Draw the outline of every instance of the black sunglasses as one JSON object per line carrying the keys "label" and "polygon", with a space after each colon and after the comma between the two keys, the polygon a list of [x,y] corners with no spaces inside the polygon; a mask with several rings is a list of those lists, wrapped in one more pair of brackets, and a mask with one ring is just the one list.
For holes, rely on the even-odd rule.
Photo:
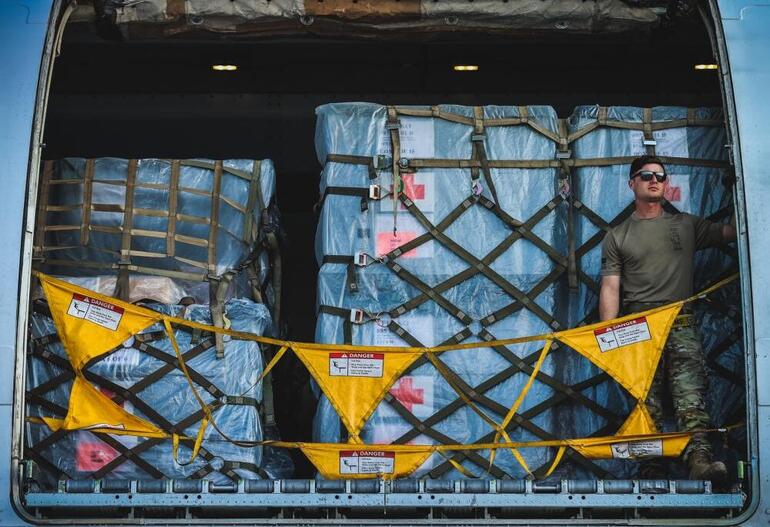
{"label": "black sunglasses", "polygon": [[632,181],[636,177],[640,177],[641,180],[647,182],[651,181],[654,176],[658,183],[661,183],[667,180],[667,174],[664,172],[656,172],[645,170],[634,173],[631,177]]}

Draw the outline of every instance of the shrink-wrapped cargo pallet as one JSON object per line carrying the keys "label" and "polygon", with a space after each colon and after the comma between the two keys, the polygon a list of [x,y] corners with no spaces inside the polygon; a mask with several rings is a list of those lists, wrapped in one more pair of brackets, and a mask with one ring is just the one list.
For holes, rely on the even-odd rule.
{"label": "shrink-wrapped cargo pallet", "polygon": [[[605,225],[617,225],[631,214],[633,195],[628,186],[630,158],[648,153],[663,157],[670,180],[667,195],[667,209],[704,217],[725,223],[732,213],[732,191],[722,110],[707,108],[658,107],[654,108],[579,106],[567,120],[574,158],[581,164],[574,171],[572,195],[578,204],[574,217],[575,249],[578,274],[578,300],[572,307],[572,325],[596,318],[602,238]],[[715,426],[733,423],[743,404],[743,351],[740,343],[739,300],[736,284],[714,294],[710,302],[699,302],[694,305],[710,372],[708,399],[709,413]],[[737,256],[732,248],[711,248],[696,253],[694,290],[701,290],[736,269]]]}
{"label": "shrink-wrapped cargo pallet", "polygon": [[[567,302],[562,278],[567,269],[566,173],[558,168],[564,145],[558,141],[562,130],[553,109],[546,107],[386,107],[370,104],[331,104],[317,109],[316,148],[324,167],[321,184],[323,203],[315,247],[320,264],[324,264],[319,275],[317,342],[412,346],[491,340],[544,333],[562,327]],[[364,427],[364,440],[380,443],[431,443],[478,442],[494,438],[491,427],[465,404],[431,364],[420,363],[397,382]],[[511,427],[511,439],[531,440],[574,436],[574,426],[560,407],[567,394],[596,412],[591,433],[613,433],[628,410],[626,394],[587,361],[563,347],[550,354],[525,400],[516,426]],[[534,344],[447,352],[441,356],[479,407],[499,423],[527,380],[540,348]],[[468,475],[506,477],[526,474],[511,454],[500,451],[491,470],[484,453],[456,456]],[[329,402],[321,397],[314,430],[317,439],[334,440],[346,437]],[[522,449],[529,468],[542,475],[553,460],[548,448]],[[462,475],[440,456],[432,458],[418,471],[434,477],[457,477]],[[604,474],[596,465],[572,452],[567,456],[580,466]],[[395,214],[391,191],[394,179],[402,184]],[[581,390],[594,388],[592,401],[582,397]]]}
{"label": "shrink-wrapped cargo pallet", "polygon": [[[272,217],[275,189],[275,173],[271,160],[183,160],[99,158],[93,159],[70,158],[45,162],[41,182],[35,241],[35,251],[40,269],[51,274],[74,276],[117,275],[117,295],[127,298],[129,275],[147,274],[171,277],[196,290],[195,296],[208,303],[208,295],[215,310],[215,323],[220,322],[216,307],[225,297],[240,296],[235,288],[271,305],[274,300],[269,282],[270,262],[264,247],[275,223]],[[194,282],[205,283],[211,291],[192,287]]]}
{"label": "shrink-wrapped cargo pallet", "polygon": [[[212,427],[207,428],[199,455],[189,466],[174,462],[171,439],[155,439],[78,431],[66,433],[50,431],[44,424],[30,423],[28,427],[28,456],[37,462],[51,483],[60,477],[102,479],[205,478],[217,482],[233,481],[240,478],[287,477],[292,467],[285,456],[265,458],[262,447],[237,446],[228,442]],[[113,352],[89,364],[84,372],[87,380],[127,411],[151,422],[163,430],[195,438],[204,415],[176,359],[175,352],[161,325],[157,324],[131,338]],[[224,357],[217,358],[211,334],[176,325],[174,333],[197,391],[212,410],[218,428],[232,439],[259,442],[264,436],[260,415],[263,389],[258,380],[264,366],[259,343],[232,339],[226,340]],[[62,416],[66,415],[73,377],[72,370],[44,302],[40,299],[33,304],[31,354],[28,364],[28,416]],[[262,335],[271,327],[271,317],[265,306],[245,299],[234,299],[225,303],[232,329]],[[211,325],[209,306],[195,304],[187,306],[147,304],[152,310]],[[191,457],[190,443],[182,442],[178,459],[182,464]]]}
{"label": "shrink-wrapped cargo pallet", "polygon": [[[90,159],[72,158],[45,162],[41,184],[35,248],[38,268],[95,292],[133,302],[151,302],[151,309],[205,323],[274,337],[280,306],[273,285],[277,285],[281,275],[272,272],[276,250],[275,175],[271,161],[234,160]],[[205,478],[222,481],[246,477],[290,477],[293,465],[285,451],[232,445],[210,426],[199,458],[187,467],[174,462],[170,441],[93,434],[85,431],[51,433],[46,427],[30,424],[27,446],[51,478],[61,473],[76,478]],[[128,340],[123,347],[89,366],[86,378],[131,412],[136,412],[166,431],[195,437],[203,413],[177,363],[170,342],[158,326]],[[205,400],[222,399],[214,413],[218,427],[232,439],[253,441],[277,439],[269,377],[256,384],[264,363],[258,343],[230,339],[220,333],[203,334],[178,326],[176,336]],[[73,374],[41,295],[36,295],[27,391],[30,415],[65,415]],[[179,460],[189,459],[190,450],[182,445]]]}

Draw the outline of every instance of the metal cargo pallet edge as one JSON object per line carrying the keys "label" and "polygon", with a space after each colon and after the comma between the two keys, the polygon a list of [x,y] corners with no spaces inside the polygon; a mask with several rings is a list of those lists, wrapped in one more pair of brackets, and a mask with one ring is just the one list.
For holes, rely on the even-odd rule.
{"label": "metal cargo pallet edge", "polygon": [[509,507],[534,508],[547,507],[580,508],[603,507],[714,509],[740,509],[745,500],[741,493],[713,493],[710,482],[685,480],[567,480],[548,482],[535,482],[527,480],[433,480],[401,479],[393,481],[375,480],[242,480],[237,483],[220,485],[200,480],[106,480],[61,480],[58,492],[30,492],[25,495],[26,505],[31,508],[126,507],[152,508],[157,507],[237,507],[241,508],[302,507],[343,507],[347,508],[392,507]]}

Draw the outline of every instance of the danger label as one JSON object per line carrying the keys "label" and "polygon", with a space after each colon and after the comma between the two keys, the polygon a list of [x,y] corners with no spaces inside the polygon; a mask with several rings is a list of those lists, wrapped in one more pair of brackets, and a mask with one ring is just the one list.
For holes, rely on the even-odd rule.
{"label": "danger label", "polygon": [[369,377],[378,378],[383,376],[384,354],[376,353],[330,353],[329,358],[329,376],[335,376],[358,377]]}
{"label": "danger label", "polygon": [[619,324],[600,329],[594,330],[595,337],[601,351],[606,352],[625,346],[649,340],[651,339],[649,328],[646,317],[642,317]]}
{"label": "danger label", "polygon": [[339,460],[340,474],[392,474],[394,471],[395,459],[395,452],[365,451],[339,451]]}
{"label": "danger label", "polygon": [[68,315],[77,318],[83,319],[108,329],[115,331],[118,327],[124,313],[124,309],[113,304],[87,296],[74,293],[67,312]]}
{"label": "danger label", "polygon": [[623,459],[641,457],[663,456],[663,449],[662,440],[651,440],[611,444],[612,454],[614,458]]}

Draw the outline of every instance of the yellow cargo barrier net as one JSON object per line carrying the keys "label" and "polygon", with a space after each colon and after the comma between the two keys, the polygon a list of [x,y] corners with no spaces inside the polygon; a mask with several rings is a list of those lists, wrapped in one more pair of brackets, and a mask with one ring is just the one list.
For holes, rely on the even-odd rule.
{"label": "yellow cargo barrier net", "polygon": [[[81,288],[38,272],[56,329],[75,374],[65,419],[40,418],[51,430],[88,430],[92,432],[172,439],[176,461],[180,440],[194,441],[190,462],[196,457],[209,424],[226,440],[242,447],[269,446],[300,449],[325,478],[395,478],[409,475],[433,453],[443,454],[455,469],[468,476],[470,472],[444,453],[472,450],[490,450],[490,467],[498,449],[509,449],[525,471],[533,475],[518,449],[540,447],[556,448],[556,454],[544,476],[551,475],[569,447],[589,459],[636,458],[651,456],[679,457],[694,432],[659,433],[644,404],[669,333],[683,305],[696,300],[736,279],[735,274],[688,299],[609,321],[553,333],[482,343],[471,343],[425,348],[403,347],[379,347],[291,342],[202,324],[162,314]],[[230,438],[218,428],[209,404],[205,403],[196,389],[174,335],[172,324],[279,347],[260,377],[260,382],[288,350],[292,350],[307,368],[337,412],[350,435],[348,444],[307,443],[275,441],[246,441]],[[512,441],[507,432],[555,340],[562,342],[606,372],[638,401],[615,436],[518,442]],[[179,366],[204,414],[196,439],[169,432],[121,408],[84,378],[83,369],[92,361],[110,352],[126,339],[161,322],[175,352]],[[410,445],[365,445],[360,438],[361,429],[397,379],[422,356],[432,363],[461,399],[495,431],[494,441],[482,444]],[[537,341],[544,343],[531,375],[500,423],[478,408],[435,356],[445,351],[509,345]]]}

